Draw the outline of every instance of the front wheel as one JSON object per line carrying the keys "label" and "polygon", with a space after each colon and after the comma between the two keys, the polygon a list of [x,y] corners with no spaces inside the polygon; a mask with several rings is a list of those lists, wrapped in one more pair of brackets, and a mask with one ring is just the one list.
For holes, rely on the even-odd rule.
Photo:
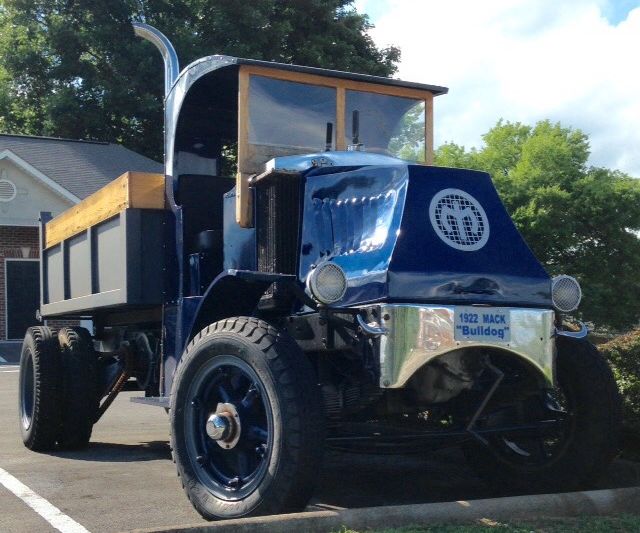
{"label": "front wheel", "polygon": [[546,420],[557,423],[557,431],[537,436],[519,437],[491,436],[485,445],[470,443],[464,450],[468,460],[481,477],[500,490],[508,489],[525,492],[536,492],[580,489],[589,486],[603,473],[618,451],[618,439],[621,420],[621,401],[613,375],[606,362],[594,346],[586,340],[557,337],[557,389],[545,392],[513,406],[510,411],[503,410],[487,417],[484,423],[489,428],[494,417],[496,425],[530,423]]}
{"label": "front wheel", "polygon": [[312,493],[321,460],[323,433],[323,421],[319,389],[311,365],[294,341],[265,322],[252,318],[240,317],[217,322],[202,330],[189,345],[177,369],[172,389],[170,414],[172,453],[185,491],[197,511],[206,519],[226,518],[297,511],[305,506]]}

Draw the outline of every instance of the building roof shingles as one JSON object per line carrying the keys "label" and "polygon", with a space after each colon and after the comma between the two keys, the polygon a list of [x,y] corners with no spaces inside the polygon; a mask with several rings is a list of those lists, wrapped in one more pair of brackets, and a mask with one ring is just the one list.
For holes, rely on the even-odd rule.
{"label": "building roof shingles", "polygon": [[31,165],[74,195],[81,199],[85,198],[125,172],[130,171],[163,173],[163,165],[117,144],[100,142],[5,134],[0,134],[0,153],[7,149]]}

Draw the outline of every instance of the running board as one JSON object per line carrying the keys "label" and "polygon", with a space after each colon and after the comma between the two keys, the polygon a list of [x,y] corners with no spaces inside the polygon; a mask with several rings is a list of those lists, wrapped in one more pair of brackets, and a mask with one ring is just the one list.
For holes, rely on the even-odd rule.
{"label": "running board", "polygon": [[136,403],[145,404],[159,407],[168,408],[170,407],[170,401],[169,397],[131,397],[130,400],[131,402]]}

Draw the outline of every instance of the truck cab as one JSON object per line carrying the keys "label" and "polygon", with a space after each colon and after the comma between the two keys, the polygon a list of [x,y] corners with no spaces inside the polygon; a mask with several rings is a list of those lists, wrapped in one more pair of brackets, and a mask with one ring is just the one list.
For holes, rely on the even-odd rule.
{"label": "truck cab", "polygon": [[[54,220],[42,214],[42,318],[91,318],[95,331],[69,327],[55,332],[43,325],[27,331],[21,361],[21,425],[25,446],[35,450],[88,445],[92,427],[124,386],[134,380],[142,394],[133,400],[166,408],[170,417],[172,450],[185,491],[200,515],[212,519],[300,510],[311,496],[325,446],[363,453],[427,452],[444,446],[460,446],[476,469],[490,481],[538,489],[579,486],[595,478],[615,455],[619,400],[611,372],[587,338],[585,326],[567,332],[562,319],[576,310],[582,297],[578,282],[567,274],[551,278],[518,233],[487,173],[433,166],[433,101],[447,88],[358,74],[215,55],[200,59],[179,72],[175,51],[166,37],[150,26],[137,25],[136,32],[156,45],[165,57],[165,175],[128,174]],[[68,375],[81,376],[81,385],[68,386]],[[52,392],[63,389],[63,404]]]}

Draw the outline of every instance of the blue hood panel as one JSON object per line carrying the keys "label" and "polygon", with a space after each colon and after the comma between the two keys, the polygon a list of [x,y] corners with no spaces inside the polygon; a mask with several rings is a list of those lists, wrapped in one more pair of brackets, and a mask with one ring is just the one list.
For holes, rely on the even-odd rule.
{"label": "blue hood panel", "polygon": [[501,202],[488,174],[475,171],[413,165],[367,167],[338,173],[306,176],[301,248],[300,277],[305,279],[313,264],[330,259],[343,267],[349,277],[349,289],[342,304],[351,305],[380,300],[412,302],[467,303],[552,307],[550,278],[521,237]]}

